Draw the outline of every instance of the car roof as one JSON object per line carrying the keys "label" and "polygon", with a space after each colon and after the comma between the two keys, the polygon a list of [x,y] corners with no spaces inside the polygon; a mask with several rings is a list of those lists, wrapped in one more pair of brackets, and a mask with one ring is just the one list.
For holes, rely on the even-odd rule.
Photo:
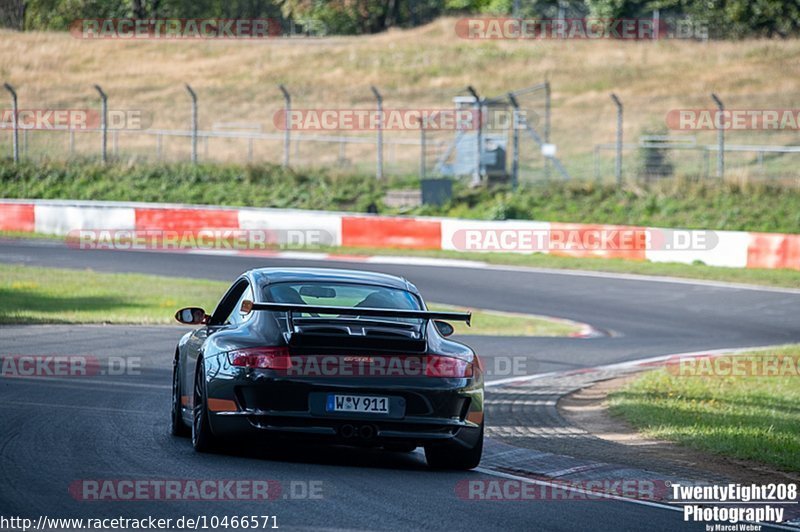
{"label": "car roof", "polygon": [[357,270],[321,268],[258,268],[247,272],[258,284],[269,284],[287,282],[334,282],[366,284],[406,290],[419,295],[417,288],[405,279],[401,277],[382,273]]}

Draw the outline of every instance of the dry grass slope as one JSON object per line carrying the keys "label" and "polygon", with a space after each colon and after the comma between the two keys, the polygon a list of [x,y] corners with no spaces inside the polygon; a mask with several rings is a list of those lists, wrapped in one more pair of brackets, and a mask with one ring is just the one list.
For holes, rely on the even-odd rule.
{"label": "dry grass slope", "polygon": [[[471,84],[485,95],[496,95],[550,78],[553,88],[554,121],[553,136],[563,157],[588,158],[593,144],[614,140],[614,111],[608,95],[613,90],[626,102],[626,140],[634,140],[643,130],[662,123],[668,109],[710,107],[709,93],[715,92],[725,97],[728,107],[796,107],[800,86],[800,40],[692,43],[687,41],[636,42],[628,41],[468,41],[455,35],[455,19],[442,19],[421,28],[363,37],[341,37],[306,40],[156,42],[150,41],[81,41],[66,33],[0,33],[0,79],[16,85],[23,106],[74,107],[97,106],[97,98],[90,85],[100,83],[110,95],[112,108],[145,110],[153,113],[153,128],[183,128],[189,124],[189,105],[182,83],[191,82],[201,100],[200,128],[209,128],[216,122],[261,122],[265,131],[274,130],[273,113],[283,105],[276,84],[283,83],[293,90],[296,107],[323,107],[372,106],[370,87],[373,83],[383,90],[387,106],[446,106],[456,92]],[[792,135],[755,136],[745,133],[732,133],[729,142],[795,142]],[[701,134],[697,140],[713,140],[712,134]]]}

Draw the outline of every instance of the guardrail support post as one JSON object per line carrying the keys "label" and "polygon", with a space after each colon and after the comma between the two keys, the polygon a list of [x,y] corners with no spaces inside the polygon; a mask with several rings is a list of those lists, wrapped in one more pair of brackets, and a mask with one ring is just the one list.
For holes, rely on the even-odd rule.
{"label": "guardrail support post", "polygon": [[100,96],[101,98],[101,159],[103,163],[107,163],[107,135],[108,129],[107,116],[108,112],[107,101],[107,95],[99,85],[95,84],[94,87]]}
{"label": "guardrail support post", "polygon": [[13,126],[13,156],[15,164],[19,162],[19,134],[18,111],[18,103],[17,94],[13,87],[9,83],[4,83],[4,88],[11,94],[12,100]]}

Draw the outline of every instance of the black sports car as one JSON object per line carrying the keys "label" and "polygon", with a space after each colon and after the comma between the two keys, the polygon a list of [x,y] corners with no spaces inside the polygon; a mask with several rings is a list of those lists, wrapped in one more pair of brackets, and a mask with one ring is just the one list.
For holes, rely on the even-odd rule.
{"label": "black sports car", "polygon": [[483,373],[480,360],[468,346],[446,339],[454,330],[445,320],[470,321],[470,313],[428,311],[417,288],[403,278],[370,272],[327,269],[256,269],[245,273],[234,282],[210,316],[202,308],[187,308],[177,311],[176,318],[180,323],[202,325],[181,339],[175,353],[173,379],[172,434],[191,435],[194,448],[199,451],[213,450],[221,439],[266,435],[272,438],[300,437],[342,444],[382,447],[388,450],[409,451],[423,445],[429,466],[438,468],[469,469],[478,466],[483,448]]}

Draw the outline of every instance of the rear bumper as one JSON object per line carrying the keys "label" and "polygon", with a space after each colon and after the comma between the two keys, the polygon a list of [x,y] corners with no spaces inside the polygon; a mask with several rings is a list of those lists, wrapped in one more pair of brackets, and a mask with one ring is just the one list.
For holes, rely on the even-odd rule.
{"label": "rear bumper", "polygon": [[[219,366],[207,369],[207,375],[214,375],[208,381],[208,398],[228,407],[221,410],[209,409],[211,429],[217,436],[241,438],[264,436],[275,438],[303,439],[353,445],[385,445],[394,443],[422,445],[440,442],[457,442],[471,447],[478,441],[483,420],[483,384],[481,375],[473,378],[394,378],[372,377],[344,378],[289,377],[278,375],[269,370],[249,370],[231,367],[223,361]],[[333,413],[324,411],[325,398],[332,393],[391,397],[390,414]]]}
{"label": "rear bumper", "polygon": [[399,420],[388,420],[384,418],[342,417],[321,418],[302,412],[293,412],[245,411],[232,413],[217,413],[212,416],[212,430],[219,436],[264,436],[268,435],[285,439],[301,439],[353,445],[373,445],[377,446],[395,443],[412,443],[417,445],[456,440],[467,446],[473,446],[480,434],[480,425],[471,422],[451,419],[406,417]]}

